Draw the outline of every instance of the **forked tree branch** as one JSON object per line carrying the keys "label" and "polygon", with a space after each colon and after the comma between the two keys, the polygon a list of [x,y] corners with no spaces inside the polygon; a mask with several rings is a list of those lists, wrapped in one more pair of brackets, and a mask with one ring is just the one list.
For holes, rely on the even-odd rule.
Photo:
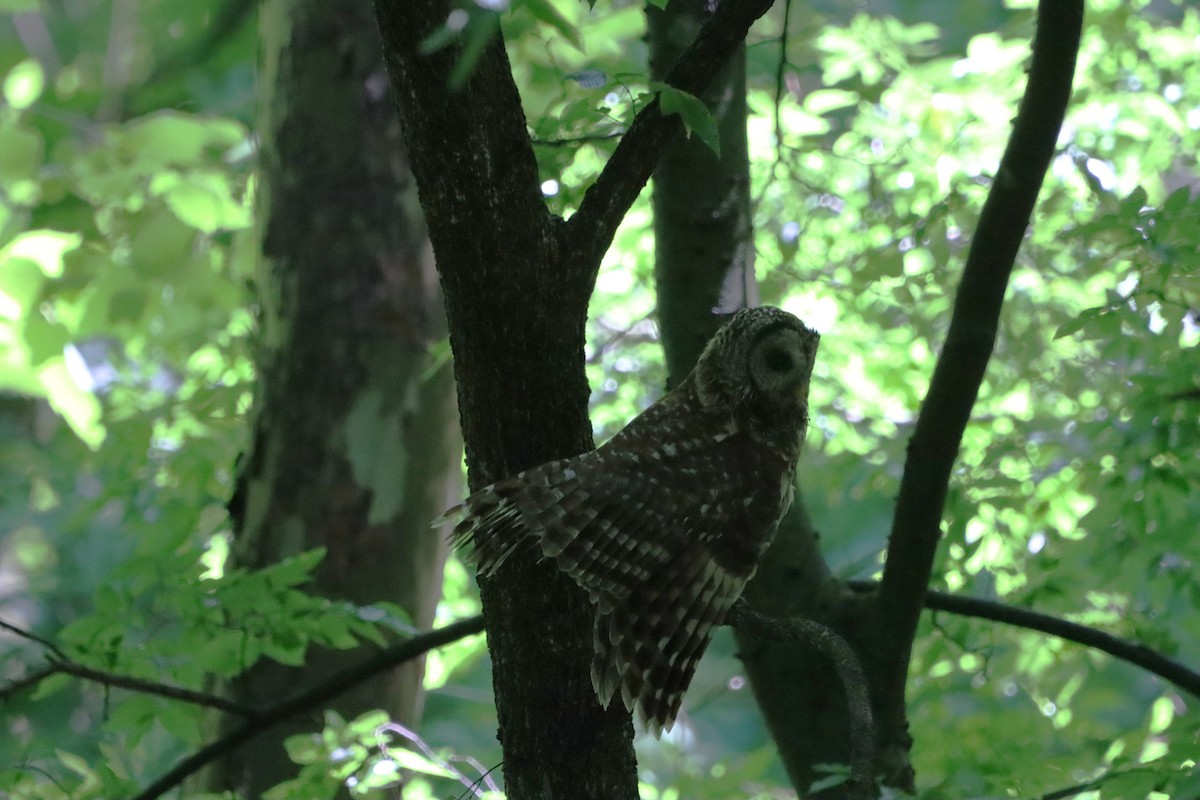
{"label": "forked tree branch", "polygon": [[[602,257],[607,250],[622,219],[647,182],[670,140],[680,131],[682,123],[678,115],[664,116],[659,109],[659,101],[655,99],[640,111],[592,186],[587,190],[578,210],[567,223],[568,248],[582,259],[579,263],[587,265],[591,271],[588,286],[592,285]],[[773,5],[774,0],[726,0],[717,5],[715,12],[667,75],[665,83],[691,94],[702,93],[735,50],[744,40],[751,25]]]}
{"label": "forked tree branch", "polygon": [[1042,0],[1039,4],[1031,70],[1012,133],[986,201],[968,255],[946,339],[910,441],[888,545],[887,560],[877,601],[888,669],[884,692],[901,706],[913,638],[933,566],[949,478],[996,339],[1001,309],[1011,270],[1054,151],[1071,90],[1083,20],[1084,0]]}

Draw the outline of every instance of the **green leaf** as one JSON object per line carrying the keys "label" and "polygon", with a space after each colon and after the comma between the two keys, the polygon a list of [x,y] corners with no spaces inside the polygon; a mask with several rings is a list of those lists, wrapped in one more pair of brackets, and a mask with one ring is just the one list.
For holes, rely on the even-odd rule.
{"label": "green leaf", "polygon": [[63,356],[65,348],[69,341],[68,333],[62,325],[50,322],[39,312],[27,317],[24,329],[24,340],[28,353],[30,366],[37,367],[52,358]]}
{"label": "green leaf", "polygon": [[1123,215],[1127,217],[1136,217],[1147,204],[1148,199],[1148,195],[1145,189],[1139,185],[1125,198],[1121,201],[1120,208]]}
{"label": "green leaf", "polygon": [[390,720],[387,713],[380,710],[373,710],[363,714],[348,723],[345,728],[346,734],[352,737],[364,740],[368,737],[373,736],[380,727],[387,724]]}
{"label": "green leaf", "polygon": [[13,199],[19,199],[23,202],[31,200],[37,195],[29,193],[19,198],[14,197],[15,184],[20,181],[32,181],[38,176],[42,163],[43,147],[41,135],[34,131],[12,126],[0,127],[0,182],[5,183],[5,192]]}
{"label": "green leaf", "polygon": [[[0,252],[0,319],[6,319],[18,322],[28,317],[39,297],[45,281],[45,273],[37,263],[29,259],[6,258]],[[0,382],[4,378],[0,374]]]}
{"label": "green leaf", "polygon": [[79,234],[43,229],[22,233],[14,237],[0,252],[0,266],[6,261],[21,259],[35,263],[47,277],[60,277],[63,273],[63,260],[66,253],[79,247],[83,239]]}
{"label": "green leaf", "polygon": [[107,434],[101,421],[101,411],[99,402],[91,392],[81,387],[72,376],[63,357],[60,356],[46,361],[37,372],[39,382],[49,403],[70,426],[81,440],[92,450],[97,450]]}
{"label": "green leaf", "polygon": [[558,31],[566,40],[580,52],[584,52],[582,38],[577,27],[564,17],[551,0],[523,0],[519,6],[528,10],[534,17]]}
{"label": "green leaf", "polygon": [[278,563],[259,571],[263,576],[267,577],[271,585],[280,588],[297,586],[307,582],[311,579],[311,573],[324,558],[327,550],[321,546],[284,559]]}
{"label": "green leaf", "polygon": [[27,59],[15,65],[7,74],[3,83],[3,95],[8,104],[15,109],[26,109],[39,99],[45,87],[45,77],[43,69],[39,63],[31,59]]}
{"label": "green leaf", "polygon": [[465,42],[448,79],[448,89],[454,93],[466,83],[492,37],[499,34],[499,14],[486,10],[475,9],[471,14],[470,19],[465,31]]}
{"label": "green leaf", "polygon": [[289,758],[295,763],[301,765],[317,763],[328,755],[320,734],[306,733],[292,736],[285,739],[284,746]]}
{"label": "green leaf", "polygon": [[39,682],[34,692],[30,695],[30,699],[35,701],[44,699],[60,691],[70,685],[75,679],[71,676],[63,674],[55,674]]}
{"label": "green leaf", "polygon": [[662,83],[654,82],[650,87],[659,93],[660,108],[665,115],[679,113],[689,136],[693,133],[716,154],[720,154],[719,134],[716,121],[709,109],[696,96]]}
{"label": "green leaf", "polygon": [[432,776],[454,778],[454,773],[431,760],[422,754],[400,747],[389,749],[389,756],[400,768]]}
{"label": "green leaf", "polygon": [[222,229],[231,230],[246,228],[250,223],[250,209],[234,197],[227,175],[213,171],[194,171],[184,174],[173,172],[163,172],[155,175],[150,186],[151,193],[162,197],[175,215],[188,226],[209,233]]}
{"label": "green leaf", "polygon": [[63,766],[83,779],[81,783],[74,788],[73,795],[78,796],[83,796],[98,789],[102,784],[101,778],[89,764],[86,760],[79,756],[60,749],[56,749],[56,755]]}
{"label": "green leaf", "polygon": [[804,108],[813,114],[822,115],[832,111],[857,105],[861,96],[854,92],[838,89],[821,89],[812,92],[805,96],[803,104]]}
{"label": "green leaf", "polygon": [[181,166],[197,165],[230,149],[244,140],[247,134],[241,125],[228,119],[208,119],[173,111],[163,111],[129,122],[117,133],[117,143],[121,151],[131,157],[133,165],[150,172],[155,172],[168,165]]}

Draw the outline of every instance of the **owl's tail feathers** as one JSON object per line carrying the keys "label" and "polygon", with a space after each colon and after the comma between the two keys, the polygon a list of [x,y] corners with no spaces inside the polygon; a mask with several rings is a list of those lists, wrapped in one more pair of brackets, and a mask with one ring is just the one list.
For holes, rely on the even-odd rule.
{"label": "owl's tail feathers", "polygon": [[665,566],[615,604],[607,614],[598,609],[595,624],[595,654],[592,666],[592,682],[601,703],[607,706],[619,689],[626,710],[635,711],[649,732],[657,738],[673,727],[684,695],[716,627],[720,625],[745,582],[726,573],[700,548],[691,555]]}

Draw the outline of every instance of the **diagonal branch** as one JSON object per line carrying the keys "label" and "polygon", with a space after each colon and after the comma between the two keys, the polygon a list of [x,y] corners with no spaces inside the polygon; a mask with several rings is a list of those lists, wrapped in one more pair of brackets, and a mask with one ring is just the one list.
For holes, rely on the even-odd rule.
{"label": "diagonal branch", "polygon": [[149,680],[96,669],[79,663],[71,659],[54,643],[10,623],[0,620],[0,628],[37,643],[51,651],[47,666],[9,684],[0,689],[0,700],[6,699],[54,675],[65,674],[113,688],[119,688],[142,694],[157,696],[215,709],[240,716],[249,717],[253,715],[253,710],[243,705],[215,695]]}
{"label": "diagonal branch", "polygon": [[940,355],[907,452],[907,458],[889,540],[887,558],[878,600],[881,628],[887,635],[885,658],[889,661],[887,693],[902,698],[912,642],[940,536],[940,524],[951,471],[996,339],[1000,313],[1007,283],[1046,171],[1052,158],[1070,94],[1081,32],[1083,0],[1042,0],[1039,5],[1031,71],[1011,137],[986,200],[964,270],[943,351]]}
{"label": "diagonal branch", "polygon": [[483,616],[476,615],[414,637],[392,646],[361,662],[329,677],[312,687],[259,711],[250,719],[226,735],[202,748],[180,762],[175,767],[136,796],[133,800],[154,800],[179,785],[189,777],[226,754],[235,750],[262,732],[297,715],[319,707],[371,677],[422,655],[429,651],[483,631]]}
{"label": "diagonal branch", "polygon": [[53,642],[16,625],[0,619],[0,629],[8,631],[16,636],[36,643],[47,649],[58,659],[64,661],[69,660],[65,653]]}
{"label": "diagonal branch", "polygon": [[[577,211],[566,224],[569,246],[591,270],[588,286],[593,282],[601,259],[610,244],[620,222],[649,179],[665,148],[680,129],[682,124],[678,115],[664,116],[659,109],[659,103],[657,98],[640,111],[593,185],[588,189]],[[704,90],[737,47],[743,42],[751,25],[770,8],[775,0],[724,0],[668,74],[665,83],[691,94],[697,94]]]}

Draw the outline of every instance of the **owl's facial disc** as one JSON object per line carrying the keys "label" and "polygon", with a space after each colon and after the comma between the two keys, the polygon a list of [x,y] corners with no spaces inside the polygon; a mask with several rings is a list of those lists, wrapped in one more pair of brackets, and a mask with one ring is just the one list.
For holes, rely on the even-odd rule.
{"label": "owl's facial disc", "polygon": [[812,354],[808,352],[807,342],[799,332],[789,327],[779,327],[764,333],[752,347],[750,362],[750,375],[751,383],[768,403],[780,406],[806,403],[812,365]]}

